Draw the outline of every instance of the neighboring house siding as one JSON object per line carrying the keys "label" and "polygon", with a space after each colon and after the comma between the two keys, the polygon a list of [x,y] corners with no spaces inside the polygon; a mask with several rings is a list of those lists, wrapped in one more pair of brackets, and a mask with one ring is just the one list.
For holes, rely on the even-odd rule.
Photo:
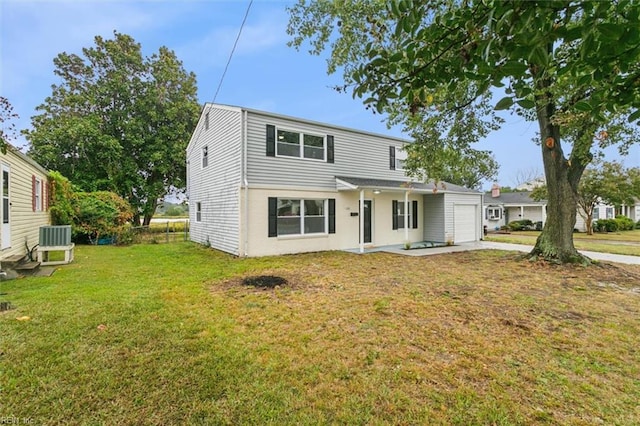
{"label": "neighboring house siding", "polygon": [[[240,240],[240,194],[242,163],[242,113],[238,110],[213,107],[207,104],[189,145],[187,154],[188,166],[188,182],[190,206],[190,234],[192,240],[204,244],[208,243],[214,248],[238,255]],[[202,164],[203,147],[208,147],[208,165],[204,168]],[[201,205],[201,221],[196,220],[196,203]],[[209,125],[206,130],[206,121],[207,113]]]}
{"label": "neighboring house siding", "polygon": [[[11,247],[3,249],[0,253],[1,258],[24,254],[26,250],[25,244],[31,248],[38,243],[40,226],[50,225],[50,220],[46,200],[48,192],[47,175],[43,169],[35,166],[18,154],[9,149],[6,154],[0,154],[0,163],[10,166],[10,217]],[[41,206],[40,211],[33,212],[33,176],[37,177],[42,183]]]}
{"label": "neighboring house siding", "polygon": [[445,242],[445,237],[444,233],[445,225],[445,199],[444,194],[436,194],[434,195],[424,195],[423,198],[424,209],[423,222],[423,237],[425,241]]}
{"label": "neighboring house siding", "polygon": [[[396,139],[314,123],[284,118],[248,111],[248,179],[250,186],[254,185],[274,187],[301,187],[325,189],[336,189],[335,176],[348,176],[353,177],[402,180],[407,178],[402,170],[389,170],[389,145],[400,146],[404,143]],[[268,124],[282,128],[312,134],[334,136],[334,163],[299,158],[271,157],[266,155],[266,128]]]}

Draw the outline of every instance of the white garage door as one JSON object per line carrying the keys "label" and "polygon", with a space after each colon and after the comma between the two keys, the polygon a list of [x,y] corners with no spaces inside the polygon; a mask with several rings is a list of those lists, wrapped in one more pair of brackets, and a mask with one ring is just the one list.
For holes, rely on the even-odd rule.
{"label": "white garage door", "polygon": [[468,242],[477,240],[477,215],[476,211],[477,207],[476,205],[454,205],[454,242],[457,243]]}

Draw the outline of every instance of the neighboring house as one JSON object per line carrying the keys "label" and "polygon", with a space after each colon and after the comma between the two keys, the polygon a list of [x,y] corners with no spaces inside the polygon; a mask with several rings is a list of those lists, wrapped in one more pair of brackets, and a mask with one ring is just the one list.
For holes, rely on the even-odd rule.
{"label": "neighboring house", "polygon": [[438,185],[410,182],[403,170],[405,140],[251,109],[206,103],[187,149],[187,187],[192,240],[238,256],[255,256],[355,248],[364,251],[365,247],[426,241],[456,243],[479,240],[482,235],[482,193],[442,182]]}
{"label": "neighboring house", "polygon": [[[494,184],[491,191],[484,194],[484,225],[489,231],[496,230],[512,221],[528,219],[534,223],[539,222],[545,223],[547,217],[546,210],[547,204],[546,200],[537,201],[531,198],[531,191],[501,193],[499,186]],[[616,218],[616,210],[614,206],[605,204],[598,204],[594,209],[592,220]],[[640,218],[640,202],[632,206],[622,206],[617,213],[626,216],[637,222]],[[575,229],[581,232],[586,232],[585,220],[577,211]]]}
{"label": "neighboring house", "polygon": [[484,194],[484,224],[488,230],[498,230],[512,221],[528,219],[535,223],[540,222],[544,223],[546,220],[546,200],[536,201],[531,198],[531,191],[501,193],[498,186],[494,185],[491,192]]}
{"label": "neighboring house", "polygon": [[0,217],[2,221],[0,228],[0,261],[15,256],[21,256],[38,243],[40,226],[49,225],[50,221],[48,210],[48,188],[47,171],[30,158],[11,145],[7,145],[7,154],[0,154],[0,185],[2,196],[2,203],[0,203]]}

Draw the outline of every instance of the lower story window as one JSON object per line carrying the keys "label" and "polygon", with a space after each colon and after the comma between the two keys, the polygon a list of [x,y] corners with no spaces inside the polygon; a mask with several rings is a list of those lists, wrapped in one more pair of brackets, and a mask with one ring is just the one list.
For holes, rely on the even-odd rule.
{"label": "lower story window", "polygon": [[285,199],[277,199],[277,235],[291,235],[321,233],[326,233],[326,227],[327,217],[325,213],[325,206],[326,200]]}
{"label": "lower story window", "polygon": [[196,202],[196,214],[195,212],[196,218],[196,222],[201,222],[202,220],[202,207],[201,202]]}
{"label": "lower story window", "polygon": [[502,210],[500,207],[487,207],[487,218],[490,220],[497,220],[501,218],[501,214]]}
{"label": "lower story window", "polygon": [[335,199],[308,199],[276,198],[269,198],[269,237],[292,235],[319,234],[331,234],[335,233]]}

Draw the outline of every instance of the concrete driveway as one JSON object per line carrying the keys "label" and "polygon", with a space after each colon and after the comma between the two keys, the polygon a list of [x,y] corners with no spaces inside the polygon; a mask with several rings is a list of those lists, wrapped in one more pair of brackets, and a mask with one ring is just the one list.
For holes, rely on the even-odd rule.
{"label": "concrete driveway", "polygon": [[[534,246],[526,245],[496,242],[482,241],[477,242],[463,243],[458,245],[432,248],[404,250],[402,246],[391,246],[387,248],[383,248],[382,251],[410,256],[421,256],[450,253],[467,251],[488,249],[509,251],[530,252]],[[594,260],[619,263],[627,264],[640,265],[640,256],[634,256],[622,255],[580,250],[580,253]]]}

